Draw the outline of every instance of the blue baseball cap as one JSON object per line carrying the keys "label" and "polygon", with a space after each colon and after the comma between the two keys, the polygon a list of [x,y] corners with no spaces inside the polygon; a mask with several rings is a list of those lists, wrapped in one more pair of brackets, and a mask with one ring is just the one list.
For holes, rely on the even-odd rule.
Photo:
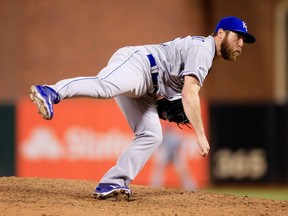
{"label": "blue baseball cap", "polygon": [[248,33],[248,29],[246,23],[242,20],[236,17],[232,16],[228,17],[226,17],[221,19],[217,25],[215,29],[215,31],[216,33],[219,29],[228,30],[235,32],[243,36],[244,38],[244,43],[254,43],[256,40],[256,38],[250,34]]}

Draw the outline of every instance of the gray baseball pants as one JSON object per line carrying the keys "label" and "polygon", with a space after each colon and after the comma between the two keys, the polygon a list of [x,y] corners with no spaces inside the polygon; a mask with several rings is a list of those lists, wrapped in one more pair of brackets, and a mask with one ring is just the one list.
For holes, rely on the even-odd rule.
{"label": "gray baseball pants", "polygon": [[120,156],[115,166],[110,169],[101,179],[99,183],[115,183],[124,186],[128,186],[141,170],[154,151],[162,143],[162,129],[155,105],[155,94],[153,94],[153,85],[151,75],[151,70],[150,63],[145,52],[132,47],[126,47],[118,50],[110,59],[107,66],[99,72],[98,76],[92,77],[80,77],[62,80],[51,87],[58,93],[61,99],[77,97],[110,98],[114,98],[126,119],[135,136],[134,140],[131,142]]}

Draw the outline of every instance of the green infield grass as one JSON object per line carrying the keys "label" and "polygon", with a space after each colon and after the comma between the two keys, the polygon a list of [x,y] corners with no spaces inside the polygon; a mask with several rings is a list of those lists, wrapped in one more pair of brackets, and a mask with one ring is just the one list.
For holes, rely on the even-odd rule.
{"label": "green infield grass", "polygon": [[220,186],[222,187],[214,187],[202,189],[200,191],[210,192],[212,193],[229,194],[243,196],[259,198],[262,198],[274,200],[281,200],[288,201],[288,186],[286,187],[235,187],[226,187]]}

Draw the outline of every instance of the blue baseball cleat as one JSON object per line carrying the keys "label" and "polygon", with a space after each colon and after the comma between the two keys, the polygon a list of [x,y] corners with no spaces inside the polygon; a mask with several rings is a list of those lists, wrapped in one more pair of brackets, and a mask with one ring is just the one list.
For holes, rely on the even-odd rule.
{"label": "blue baseball cleat", "polygon": [[124,199],[128,201],[132,194],[132,191],[127,187],[121,186],[117,184],[107,183],[100,183],[95,189],[93,194],[95,198],[100,199],[118,200],[122,200]]}
{"label": "blue baseball cleat", "polygon": [[31,86],[30,91],[30,95],[31,101],[33,101],[37,106],[39,114],[44,118],[44,119],[49,120],[53,118],[53,104],[56,104],[60,102],[60,98],[57,92],[53,89],[47,86],[44,86],[39,85],[35,86]]}

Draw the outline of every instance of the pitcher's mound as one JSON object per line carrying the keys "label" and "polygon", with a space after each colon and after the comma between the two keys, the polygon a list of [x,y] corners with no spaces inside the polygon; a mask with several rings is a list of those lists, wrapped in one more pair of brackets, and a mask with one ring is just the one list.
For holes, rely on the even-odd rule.
{"label": "pitcher's mound", "polygon": [[85,216],[106,215],[146,215],[150,216],[155,215],[167,215],[180,216],[184,215],[203,216],[242,216],[247,215],[256,216],[281,216],[288,215],[288,201],[277,201],[244,197],[240,196],[214,194],[202,192],[190,192],[182,190],[162,188],[153,188],[144,186],[130,185],[133,191],[133,195],[130,201],[118,201],[98,200],[94,198],[92,194],[94,189],[98,182],[83,180],[70,180],[58,179],[36,178],[4,177],[0,177],[0,215],[11,216],[17,215],[42,216],[62,216],[81,215]]}

